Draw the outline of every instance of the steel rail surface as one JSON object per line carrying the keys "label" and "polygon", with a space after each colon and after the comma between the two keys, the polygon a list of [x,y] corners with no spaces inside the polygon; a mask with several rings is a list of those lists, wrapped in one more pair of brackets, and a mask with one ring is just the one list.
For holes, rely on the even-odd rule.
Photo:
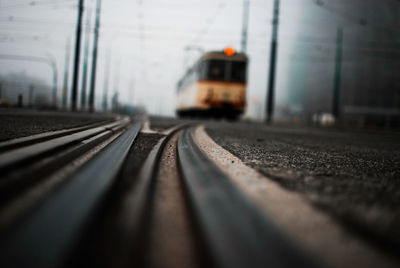
{"label": "steel rail surface", "polygon": [[59,137],[64,136],[78,132],[97,127],[110,123],[110,119],[105,121],[88,125],[79,127],[61,130],[55,131],[51,131],[37,134],[25,137],[18,138],[1,142],[0,143],[0,153],[10,150],[33,144],[36,143],[41,142]]}
{"label": "steel rail surface", "polygon": [[73,146],[59,152],[43,158],[30,165],[26,166],[22,169],[18,169],[7,175],[7,177],[0,180],[0,210],[10,200],[19,198],[19,195],[34,185],[42,181],[46,180],[47,177],[67,164],[85,153],[107,139],[121,131],[128,125],[123,124],[114,128],[83,140]]}
{"label": "steel rail surface", "polygon": [[8,170],[14,168],[18,165],[22,163],[30,160],[34,158],[40,158],[45,154],[69,145],[75,143],[77,143],[83,140],[99,134],[113,128],[128,122],[125,120],[120,120],[120,121],[94,128],[93,128],[75,133],[69,135],[56,138],[13,150],[0,154],[0,170]]}
{"label": "steel rail surface", "polygon": [[132,145],[142,126],[142,120],[133,126],[103,150],[84,166],[61,188],[57,191],[52,193],[40,206],[29,215],[4,238],[0,245],[0,262],[3,267],[56,267],[61,264],[72,248],[84,226],[90,218],[91,214],[107,192],[118,173]]}
{"label": "steel rail surface", "polygon": [[207,158],[195,142],[191,128],[183,132],[178,141],[178,155],[180,167],[183,175],[183,179],[188,198],[201,232],[204,238],[210,254],[218,267],[240,268],[245,267],[313,267],[309,260],[301,254],[280,233],[267,219],[244,195],[216,165]]}
{"label": "steel rail surface", "polygon": [[[169,140],[180,130],[186,126],[183,124],[175,127],[164,137],[160,139],[150,152],[143,164],[138,174],[136,182],[128,191],[125,195],[121,210],[119,214],[122,220],[119,230],[119,238],[122,244],[119,250],[119,257],[115,264],[117,266],[124,266],[128,263],[133,253],[138,254],[131,249],[145,248],[142,244],[140,247],[136,243],[144,241],[141,237],[146,233],[147,221],[149,217],[148,213],[150,212],[149,207],[153,198],[154,183],[157,178],[162,154]],[[144,255],[143,251],[140,255]]]}

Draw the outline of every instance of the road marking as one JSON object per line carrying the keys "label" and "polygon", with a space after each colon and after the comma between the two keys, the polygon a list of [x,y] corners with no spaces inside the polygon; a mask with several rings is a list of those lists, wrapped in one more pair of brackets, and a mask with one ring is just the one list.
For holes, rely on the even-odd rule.
{"label": "road marking", "polygon": [[146,119],[143,124],[143,126],[140,132],[140,133],[149,134],[159,134],[159,132],[152,130],[150,127],[151,124],[149,119]]}
{"label": "road marking", "polygon": [[196,128],[194,137],[196,142],[205,154],[209,158],[230,177],[235,184],[265,213],[273,220],[275,224],[282,227],[295,242],[299,246],[303,246],[308,251],[321,258],[326,263],[327,267],[398,267],[395,261],[390,259],[376,248],[369,245],[340,226],[328,215],[313,208],[309,202],[299,194],[288,191],[284,189],[277,183],[262,175],[253,169],[247,166],[238,158],[214,142],[207,134],[204,129],[204,125]]}
{"label": "road marking", "polygon": [[175,131],[178,129],[182,128],[185,124],[177,124],[167,129],[163,130],[159,130],[159,131],[151,129],[151,123],[149,119],[146,119],[144,122],[142,129],[140,132],[146,134],[155,134],[166,135],[166,136]]}

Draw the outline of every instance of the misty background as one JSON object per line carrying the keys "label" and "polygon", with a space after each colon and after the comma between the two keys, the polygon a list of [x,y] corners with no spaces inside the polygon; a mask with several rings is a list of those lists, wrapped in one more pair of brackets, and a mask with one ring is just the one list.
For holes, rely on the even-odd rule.
{"label": "misty background", "polygon": [[[376,0],[361,1],[351,0],[280,0],[276,94],[276,115],[282,117],[309,118],[316,113],[330,112],[333,86],[337,61],[338,27],[342,29],[342,40],[341,89],[347,89],[348,94],[340,94],[343,99],[342,112],[353,111],[363,114],[380,114],[398,117],[400,104],[399,64],[400,52],[400,14],[399,1],[391,0],[380,1]],[[120,104],[130,104],[145,107],[150,114],[174,115],[176,84],[185,71],[200,55],[200,51],[221,50],[229,45],[240,51],[243,13],[243,0],[218,1],[206,0],[137,0],[102,0],[99,47],[96,82],[96,109],[102,110],[103,91],[107,90],[108,107],[111,107],[112,98],[117,91]],[[61,94],[64,80],[66,52],[70,52],[68,87],[68,103],[70,99],[78,0],[0,0],[0,54],[33,56],[54,59],[57,69],[57,101],[61,106]],[[272,13],[273,0],[250,0],[247,45],[247,52],[250,58],[246,116],[261,120],[264,116],[272,25]],[[28,83],[48,92],[50,97],[54,72],[49,64],[12,60],[0,59],[0,75],[3,82],[1,95],[11,98],[15,103],[17,94],[7,92],[20,90],[24,94],[28,94]],[[89,48],[88,69],[90,74],[96,0],[86,0],[84,9],[81,52],[81,71],[86,36],[89,36]],[[386,96],[378,103],[373,102],[378,96]],[[359,102],[359,96],[364,96],[364,101]],[[80,74],[79,89],[83,82]],[[376,106],[380,109],[365,110]],[[6,86],[14,83],[20,86]]]}

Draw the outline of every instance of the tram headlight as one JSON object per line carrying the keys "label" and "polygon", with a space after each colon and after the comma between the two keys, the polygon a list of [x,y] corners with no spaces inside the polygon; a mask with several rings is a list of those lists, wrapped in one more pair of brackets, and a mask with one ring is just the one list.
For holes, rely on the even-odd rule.
{"label": "tram headlight", "polygon": [[224,52],[227,56],[231,56],[235,54],[236,52],[234,48],[230,47],[226,47],[224,50]]}

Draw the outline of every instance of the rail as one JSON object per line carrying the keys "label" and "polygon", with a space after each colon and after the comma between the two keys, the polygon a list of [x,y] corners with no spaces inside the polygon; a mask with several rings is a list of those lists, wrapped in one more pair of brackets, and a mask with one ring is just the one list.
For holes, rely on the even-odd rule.
{"label": "rail", "polygon": [[217,267],[313,267],[309,260],[301,254],[288,241],[284,236],[244,195],[216,165],[204,155],[194,140],[193,135],[193,129],[186,129],[179,138],[178,147],[179,161],[190,203],[195,215],[196,221],[199,225],[209,252]]}
{"label": "rail", "polygon": [[76,240],[80,230],[89,219],[93,210],[105,194],[117,175],[133,142],[140,131],[142,123],[138,122],[98,154],[89,163],[85,165],[61,188],[53,193],[47,198],[20,223],[10,230],[0,245],[0,261],[4,266],[31,267],[55,267],[62,263]]}

